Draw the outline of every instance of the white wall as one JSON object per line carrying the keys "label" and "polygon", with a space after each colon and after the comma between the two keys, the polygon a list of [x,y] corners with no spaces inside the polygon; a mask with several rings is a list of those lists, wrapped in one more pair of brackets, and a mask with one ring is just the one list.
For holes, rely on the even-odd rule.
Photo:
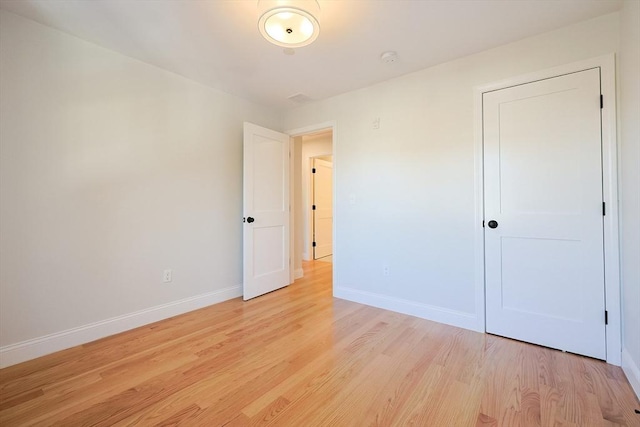
{"label": "white wall", "polygon": [[[276,129],[281,128],[278,113],[199,84],[4,11],[0,12],[1,167],[0,184],[0,361],[3,365],[241,294],[242,172],[242,125],[245,120]],[[163,269],[173,269],[173,283],[161,283]]]}
{"label": "white wall", "polygon": [[621,186],[620,199],[620,221],[621,269],[623,312],[623,367],[636,393],[640,398],[640,2],[633,0],[626,0],[620,13],[621,23],[621,47],[619,57],[619,76],[620,166]]}
{"label": "white wall", "polygon": [[[336,120],[334,155],[336,159],[335,181],[336,253],[334,260],[335,295],[342,297],[469,328],[477,328],[475,300],[474,254],[474,87],[516,76],[614,52],[618,49],[619,17],[616,13],[443,64],[363,89],[295,109],[285,115],[285,129],[298,128],[328,121]],[[380,117],[380,129],[373,129],[372,121]],[[390,276],[383,276],[383,265],[389,265]]]}

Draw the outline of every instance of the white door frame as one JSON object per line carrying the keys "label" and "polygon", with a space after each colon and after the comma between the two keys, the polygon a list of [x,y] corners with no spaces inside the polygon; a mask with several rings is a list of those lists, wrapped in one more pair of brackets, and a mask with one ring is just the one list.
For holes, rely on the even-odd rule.
{"label": "white door frame", "polygon": [[475,181],[475,226],[474,230],[475,264],[476,313],[477,317],[476,330],[480,332],[486,332],[485,315],[485,259],[483,218],[484,212],[483,151],[483,116],[482,97],[483,93],[557,76],[599,67],[601,71],[601,93],[604,98],[602,113],[602,151],[603,195],[606,206],[606,214],[604,218],[605,303],[605,308],[608,312],[608,323],[606,331],[607,362],[619,366],[621,362],[621,306],[619,260],[618,207],[618,178],[617,155],[616,113],[615,58],[614,53],[603,56],[536,72],[477,87],[474,91],[474,135]]}
{"label": "white door frame", "polygon": [[[335,176],[336,172],[335,161],[335,143],[337,139],[337,128],[336,121],[329,121],[290,130],[286,130],[284,133],[289,135],[292,142],[294,137],[300,136],[321,131],[332,130],[332,139],[333,173],[333,194],[332,194],[334,210],[334,224],[332,232],[333,236],[333,250],[334,254],[333,261],[335,266],[336,238],[336,220],[335,216],[336,196],[336,183]],[[292,201],[290,215],[290,230],[294,230],[294,220],[295,216],[293,200],[294,200],[294,179],[290,179],[290,200]],[[296,232],[290,232],[290,254],[291,252],[290,263],[291,281],[293,284],[294,278],[294,271],[293,264],[295,245],[294,237]],[[294,159],[290,154],[290,173],[292,178],[294,175]],[[333,278],[332,282],[335,283],[335,269],[333,269]],[[293,147],[293,143],[289,146]]]}

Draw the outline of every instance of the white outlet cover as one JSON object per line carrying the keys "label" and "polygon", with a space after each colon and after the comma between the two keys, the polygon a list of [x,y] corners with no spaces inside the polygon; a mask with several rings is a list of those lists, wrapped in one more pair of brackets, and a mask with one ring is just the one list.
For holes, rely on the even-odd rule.
{"label": "white outlet cover", "polygon": [[172,281],[172,270],[168,269],[166,270],[164,270],[163,277],[163,282],[167,283]]}

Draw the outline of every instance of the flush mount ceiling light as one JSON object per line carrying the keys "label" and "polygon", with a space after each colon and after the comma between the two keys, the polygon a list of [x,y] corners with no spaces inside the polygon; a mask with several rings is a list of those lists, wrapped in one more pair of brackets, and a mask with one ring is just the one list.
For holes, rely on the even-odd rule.
{"label": "flush mount ceiling light", "polygon": [[316,17],[320,9],[317,0],[259,0],[258,5],[261,14],[258,25],[261,33],[268,41],[276,45],[287,48],[293,48],[305,46],[311,43],[318,37],[319,31],[319,24]]}

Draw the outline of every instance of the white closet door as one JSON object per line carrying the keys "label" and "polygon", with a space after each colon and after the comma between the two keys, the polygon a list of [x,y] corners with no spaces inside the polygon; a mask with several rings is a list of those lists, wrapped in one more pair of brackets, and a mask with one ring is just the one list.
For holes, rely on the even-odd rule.
{"label": "white closet door", "polygon": [[600,72],[595,68],[586,71],[560,76],[487,93],[483,97],[485,190],[486,319],[487,332],[602,359],[606,357],[603,244],[603,213],[601,143]]}

